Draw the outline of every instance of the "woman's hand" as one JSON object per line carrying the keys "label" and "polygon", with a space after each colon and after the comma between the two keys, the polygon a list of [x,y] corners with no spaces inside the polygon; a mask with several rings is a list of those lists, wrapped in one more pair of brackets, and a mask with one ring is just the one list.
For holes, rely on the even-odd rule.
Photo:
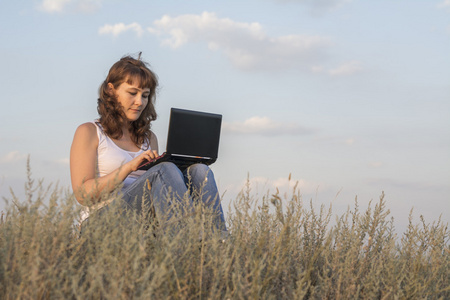
{"label": "woman's hand", "polygon": [[155,150],[147,150],[142,153],[129,162],[126,164],[128,164],[131,171],[131,172],[136,171],[139,167],[140,166],[146,162],[156,158],[159,156],[157,151]]}

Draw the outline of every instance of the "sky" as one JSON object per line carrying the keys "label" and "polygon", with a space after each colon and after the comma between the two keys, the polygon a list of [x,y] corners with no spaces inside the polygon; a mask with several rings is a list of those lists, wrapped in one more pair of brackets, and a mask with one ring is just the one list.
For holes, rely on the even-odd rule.
{"label": "sky", "polygon": [[73,135],[78,125],[97,118],[96,104],[98,89],[112,64],[125,55],[140,53],[159,77],[156,107],[159,116],[152,126],[159,139],[160,152],[164,152],[170,108],[175,107],[223,114],[223,122],[218,161],[212,166],[227,215],[234,201],[249,179],[252,193],[256,199],[279,192],[289,198],[296,183],[305,204],[332,206],[333,214],[340,215],[358,199],[360,210],[377,203],[382,192],[397,229],[403,232],[412,208],[415,224],[424,216],[427,223],[450,220],[450,0],[380,0],[246,0],[188,1],[62,0],[0,1],[0,85],[2,90],[0,116],[0,196],[10,198],[10,188],[18,195],[22,195],[27,175],[26,163],[29,156],[32,177],[70,190],[69,155]]}

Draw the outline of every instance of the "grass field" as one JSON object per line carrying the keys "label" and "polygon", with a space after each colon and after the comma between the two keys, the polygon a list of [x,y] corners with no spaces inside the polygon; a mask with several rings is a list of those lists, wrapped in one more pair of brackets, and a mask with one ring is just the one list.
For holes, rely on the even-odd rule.
{"label": "grass field", "polygon": [[428,224],[423,218],[417,225],[411,221],[405,232],[397,235],[382,194],[380,200],[361,211],[357,203],[342,216],[332,217],[332,210],[323,206],[318,212],[310,203],[304,203],[295,188],[288,198],[268,194],[258,199],[253,198],[249,185],[233,202],[234,207],[228,215],[227,221],[231,235],[224,241],[211,228],[212,213],[204,207],[197,206],[194,214],[180,217],[162,232],[155,218],[151,223],[143,221],[145,216],[121,216],[113,208],[105,214],[93,215],[81,235],[74,221],[78,218],[80,207],[70,193],[56,187],[43,187],[42,182],[35,182],[30,178],[26,186],[25,200],[11,196],[8,207],[2,214],[0,224],[0,299],[450,299],[450,255],[448,226],[438,220]]}

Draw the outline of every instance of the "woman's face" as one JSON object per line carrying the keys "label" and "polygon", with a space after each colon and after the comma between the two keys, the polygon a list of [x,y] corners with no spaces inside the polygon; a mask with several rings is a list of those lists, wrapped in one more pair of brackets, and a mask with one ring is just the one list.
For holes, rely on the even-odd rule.
{"label": "woman's face", "polygon": [[125,114],[127,118],[130,122],[137,120],[148,103],[149,99],[150,92],[150,88],[144,88],[142,89],[133,83],[131,85],[126,82],[120,84],[116,90],[111,83],[108,84],[116,94],[117,100],[122,106]]}

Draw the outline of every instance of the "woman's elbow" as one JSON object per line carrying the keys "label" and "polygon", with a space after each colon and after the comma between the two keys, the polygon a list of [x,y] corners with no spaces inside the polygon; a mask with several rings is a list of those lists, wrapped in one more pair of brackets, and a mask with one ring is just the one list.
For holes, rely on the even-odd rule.
{"label": "woman's elbow", "polygon": [[93,195],[93,191],[88,190],[85,185],[86,184],[82,184],[80,185],[73,185],[73,191],[75,198],[78,202],[80,204],[84,206],[86,206],[93,202],[96,197]]}

